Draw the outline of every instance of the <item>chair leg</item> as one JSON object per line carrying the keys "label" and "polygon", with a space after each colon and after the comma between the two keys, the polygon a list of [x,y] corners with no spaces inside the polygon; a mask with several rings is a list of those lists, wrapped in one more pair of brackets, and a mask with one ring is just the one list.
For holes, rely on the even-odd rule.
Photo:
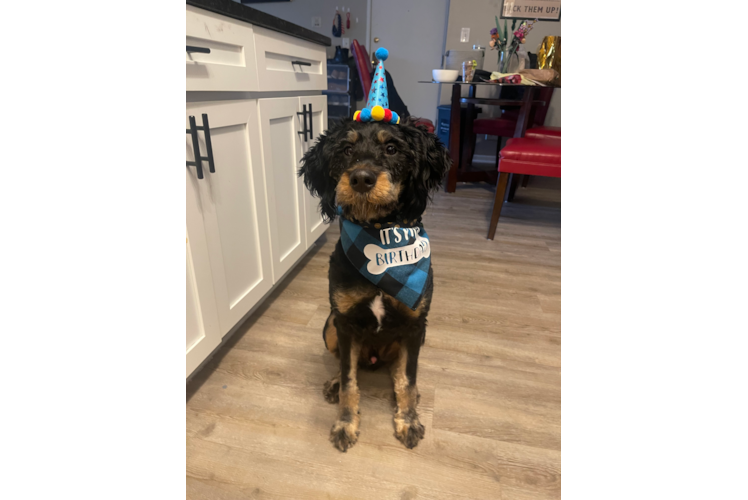
{"label": "chair leg", "polygon": [[517,188],[519,184],[519,174],[511,174],[507,199],[509,202],[513,201]]}
{"label": "chair leg", "polygon": [[502,208],[509,175],[509,173],[501,172],[498,179],[492,214],[487,238],[492,241],[495,235],[498,222]]}
{"label": "chair leg", "polygon": [[526,188],[528,185],[529,180],[530,176],[528,175],[523,175],[522,184],[520,185],[524,188]]}

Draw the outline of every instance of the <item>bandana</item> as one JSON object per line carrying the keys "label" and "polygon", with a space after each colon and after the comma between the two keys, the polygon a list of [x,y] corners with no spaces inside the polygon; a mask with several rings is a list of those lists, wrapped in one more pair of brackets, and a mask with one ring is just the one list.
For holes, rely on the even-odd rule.
{"label": "bandana", "polygon": [[393,222],[375,222],[361,225],[350,221],[342,217],[342,209],[338,207],[340,218],[341,242],[347,258],[359,273],[379,288],[414,310],[423,295],[431,263],[430,258],[430,245],[428,237],[420,220]]}

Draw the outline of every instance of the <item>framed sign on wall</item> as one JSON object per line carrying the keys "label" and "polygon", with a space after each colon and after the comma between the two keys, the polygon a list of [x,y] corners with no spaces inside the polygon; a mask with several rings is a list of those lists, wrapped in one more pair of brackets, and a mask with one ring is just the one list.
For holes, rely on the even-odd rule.
{"label": "framed sign on wall", "polygon": [[561,9],[561,0],[502,0],[501,19],[536,19],[540,21],[560,21]]}

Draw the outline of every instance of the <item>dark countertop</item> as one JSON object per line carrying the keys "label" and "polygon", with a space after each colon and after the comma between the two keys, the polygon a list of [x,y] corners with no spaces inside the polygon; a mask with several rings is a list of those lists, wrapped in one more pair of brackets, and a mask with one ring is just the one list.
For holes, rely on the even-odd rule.
{"label": "dark countertop", "polygon": [[186,4],[201,8],[222,15],[268,29],[326,46],[331,46],[331,39],[323,35],[268,14],[230,0],[186,0]]}

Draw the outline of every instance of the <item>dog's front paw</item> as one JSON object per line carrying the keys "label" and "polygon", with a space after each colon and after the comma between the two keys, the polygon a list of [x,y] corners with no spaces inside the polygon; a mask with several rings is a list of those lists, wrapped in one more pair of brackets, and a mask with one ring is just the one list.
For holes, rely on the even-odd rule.
{"label": "dog's front paw", "polygon": [[357,441],[359,434],[358,426],[355,423],[338,420],[332,427],[330,434],[330,440],[336,448],[345,453],[349,447],[350,449]]}
{"label": "dog's front paw", "polygon": [[423,440],[425,433],[425,429],[419,420],[417,414],[409,415],[403,415],[399,414],[394,417],[395,437],[404,444],[406,448],[411,449],[415,447],[422,438]]}
{"label": "dog's front paw", "polygon": [[323,390],[323,394],[325,399],[328,403],[335,404],[339,403],[339,392],[340,384],[339,379],[335,378],[335,379],[325,382]]}

